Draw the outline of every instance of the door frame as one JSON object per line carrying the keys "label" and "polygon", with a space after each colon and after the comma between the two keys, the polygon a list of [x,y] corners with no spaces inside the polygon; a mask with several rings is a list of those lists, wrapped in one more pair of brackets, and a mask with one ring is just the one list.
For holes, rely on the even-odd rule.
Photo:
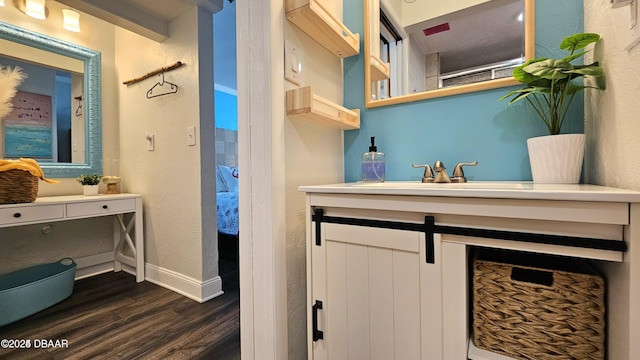
{"label": "door frame", "polygon": [[283,0],[247,0],[236,2],[236,13],[238,94],[238,144],[239,166],[243,174],[239,178],[239,238],[241,353],[243,359],[286,359],[288,354],[287,324],[286,253],[286,230],[284,202],[284,112],[284,80],[281,75],[284,64],[284,31]]}

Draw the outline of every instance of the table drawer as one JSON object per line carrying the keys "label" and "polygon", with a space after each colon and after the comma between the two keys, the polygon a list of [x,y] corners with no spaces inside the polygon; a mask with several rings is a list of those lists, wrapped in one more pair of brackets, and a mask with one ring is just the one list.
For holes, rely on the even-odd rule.
{"label": "table drawer", "polygon": [[0,226],[9,225],[17,225],[22,223],[37,222],[41,222],[49,220],[59,220],[64,218],[64,205],[60,204],[55,205],[32,205],[21,207],[15,207],[0,209]]}
{"label": "table drawer", "polygon": [[103,200],[88,202],[66,204],[67,213],[67,217],[71,218],[97,216],[105,215],[113,213],[134,212],[136,208],[136,199],[116,199],[114,200]]}

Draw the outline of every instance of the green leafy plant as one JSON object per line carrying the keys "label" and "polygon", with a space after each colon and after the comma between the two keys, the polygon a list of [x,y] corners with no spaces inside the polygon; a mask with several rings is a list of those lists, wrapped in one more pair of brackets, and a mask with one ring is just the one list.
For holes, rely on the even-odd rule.
{"label": "green leafy plant", "polygon": [[597,42],[600,38],[599,34],[589,33],[579,33],[564,38],[559,48],[571,52],[568,56],[562,59],[539,58],[530,60],[513,70],[514,78],[527,86],[516,90],[513,90],[499,99],[499,101],[512,97],[509,105],[524,99],[530,104],[547,127],[550,135],[559,134],[566,117],[570,105],[577,93],[587,88],[602,89],[597,86],[587,86],[576,80],[587,76],[598,78],[603,76],[603,71],[598,62],[586,65],[572,65],[572,61],[586,54],[589,50],[576,53],[590,44]]}
{"label": "green leafy plant", "polygon": [[83,174],[79,176],[76,180],[81,184],[84,185],[98,185],[103,175],[99,175],[94,173],[94,174],[89,175],[87,174]]}

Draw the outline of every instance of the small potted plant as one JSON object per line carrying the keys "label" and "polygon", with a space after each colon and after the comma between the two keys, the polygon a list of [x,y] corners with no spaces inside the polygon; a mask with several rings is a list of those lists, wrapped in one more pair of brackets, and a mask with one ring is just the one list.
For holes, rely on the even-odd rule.
{"label": "small potted plant", "polygon": [[603,76],[603,71],[598,62],[585,65],[572,65],[572,61],[579,58],[589,51],[578,51],[599,40],[601,36],[591,33],[579,33],[564,38],[560,45],[560,49],[570,51],[569,55],[561,59],[538,58],[530,60],[513,70],[513,78],[526,85],[522,88],[511,91],[498,100],[510,99],[509,105],[525,99],[548,129],[549,135],[527,139],[533,182],[554,183],[575,183],[579,182],[583,159],[585,138],[584,134],[560,134],[571,104],[576,94],[587,88],[601,89],[598,85],[591,86],[579,81],[586,77],[599,78]]}
{"label": "small potted plant", "polygon": [[78,177],[77,180],[83,187],[83,195],[98,195],[98,189],[99,185],[102,175],[95,174],[83,174]]}

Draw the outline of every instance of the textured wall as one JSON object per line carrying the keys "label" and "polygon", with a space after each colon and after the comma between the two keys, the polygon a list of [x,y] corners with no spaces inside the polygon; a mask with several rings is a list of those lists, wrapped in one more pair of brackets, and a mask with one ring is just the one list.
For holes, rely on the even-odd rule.
{"label": "textured wall", "polygon": [[109,218],[96,218],[90,219],[28,225],[0,229],[0,274],[43,263],[55,262],[65,257],[78,258],[109,252],[113,250],[113,220]]}
{"label": "textured wall", "polygon": [[[58,223],[53,224],[53,232],[47,235],[40,231],[46,224],[0,229],[0,274],[39,263],[56,261],[65,256],[78,257],[93,255],[112,250],[112,218],[104,218]],[[115,27],[111,24],[85,14],[81,15],[82,32],[76,33],[70,32],[62,28],[61,4],[54,2],[46,2],[50,12],[46,21],[33,19],[20,12],[9,1],[5,7],[0,8],[0,21],[67,41],[100,51],[102,56],[102,74],[103,96],[102,104],[103,126],[103,154],[105,158],[116,158],[118,153],[117,142],[118,123],[115,115],[116,100],[113,92],[117,85],[115,77],[114,60],[115,43],[114,36]],[[81,185],[74,179],[58,179],[63,181],[59,184],[49,184],[41,181],[39,185],[39,196],[82,194]],[[95,234],[102,230],[107,230],[101,234]]]}
{"label": "textured wall", "polygon": [[594,59],[600,62],[605,72],[607,89],[603,91],[588,90],[585,102],[587,149],[585,157],[585,178],[587,182],[603,185],[640,190],[640,163],[636,157],[640,152],[640,123],[637,118],[640,107],[640,84],[637,75],[640,65],[640,44],[628,51],[623,48],[627,45],[627,29],[629,25],[629,6],[612,9],[607,1],[585,1],[585,31],[598,33],[603,37],[597,45],[596,51],[588,55],[588,60]]}
{"label": "textured wall", "polygon": [[[155,69],[181,61],[187,65],[165,74],[165,80],[178,85],[179,91],[174,94],[147,99],[146,92],[160,80],[159,76],[128,86],[119,86],[119,116],[121,124],[120,165],[124,191],[142,194],[144,198],[146,263],[198,280],[204,280],[203,275],[208,271],[217,274],[217,263],[209,264],[214,269],[203,268],[203,256],[213,256],[217,259],[216,253],[203,255],[203,242],[216,239],[203,239],[201,199],[201,187],[200,148],[203,144],[199,130],[196,136],[198,146],[187,146],[187,126],[194,126],[200,130],[198,27],[198,9],[193,9],[170,23],[170,38],[161,43],[156,42],[120,28],[116,29],[116,56],[118,83],[147,73]],[[146,130],[155,135],[155,151],[148,151],[145,137]],[[215,159],[212,150],[210,162],[212,169]],[[215,203],[209,204],[215,212]],[[214,184],[209,192],[213,194]],[[215,227],[215,221],[210,225]]]}
{"label": "textured wall", "polygon": [[[363,54],[359,56],[345,59],[345,106],[349,108],[360,107],[362,123],[359,130],[345,131],[345,181],[354,181],[360,179],[360,156],[367,150],[370,136],[376,136],[378,150],[386,153],[387,167],[387,180],[420,180],[423,171],[411,167],[411,163],[432,164],[439,159],[451,170],[457,162],[479,161],[479,165],[464,172],[470,180],[531,180],[526,143],[526,138],[548,134],[546,128],[524,102],[509,106],[506,101],[496,101],[511,88],[498,89],[364,110],[363,69]],[[583,30],[582,0],[536,0],[536,56],[564,57],[567,53],[558,49],[563,37]],[[564,133],[581,133],[583,129],[583,104],[581,96],[572,103],[571,120],[567,120]],[[355,32],[362,32],[362,0],[349,2],[349,8],[345,7],[345,23]]]}
{"label": "textured wall", "polygon": [[[285,156],[285,189],[287,240],[286,249],[287,296],[289,359],[306,359],[306,287],[305,194],[298,191],[298,186],[317,184],[341,182],[343,178],[343,155],[342,130],[325,127],[302,120],[287,118],[284,122]],[[285,39],[290,41],[302,51],[305,82],[302,86],[311,85],[315,93],[338,104],[342,104],[343,93],[341,60],[326,50],[291,23],[285,22]],[[323,1],[323,6],[338,19],[342,19],[342,0]],[[295,88],[294,84],[285,81],[285,90]]]}
{"label": "textured wall", "polygon": [[[114,60],[115,42],[114,36],[115,26],[106,22],[83,13],[81,15],[81,33],[70,32],[62,28],[62,15],[61,10],[66,7],[58,3],[49,1],[46,5],[49,9],[49,17],[44,21],[31,18],[23,14],[8,2],[7,6],[1,8],[0,15],[0,20],[26,29],[41,33],[99,51],[101,52],[102,78],[102,120],[103,142],[103,159],[117,159],[119,155],[118,142],[118,123],[116,113],[116,99],[115,92],[118,85],[116,81]],[[60,179],[62,183],[54,185],[42,182],[39,187],[39,196],[46,196],[76,194],[82,194],[82,186],[73,179]]]}

